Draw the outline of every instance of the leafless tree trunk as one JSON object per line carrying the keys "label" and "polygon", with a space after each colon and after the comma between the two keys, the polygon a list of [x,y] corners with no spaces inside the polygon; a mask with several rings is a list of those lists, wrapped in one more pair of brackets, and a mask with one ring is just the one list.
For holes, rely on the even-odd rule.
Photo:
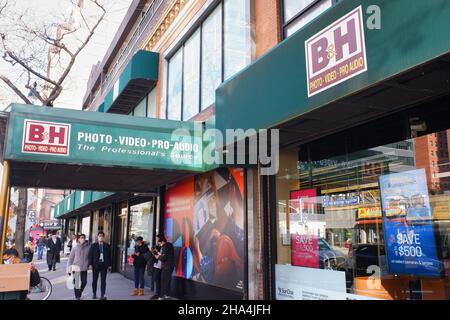
{"label": "leafless tree trunk", "polygon": [[16,227],[15,240],[16,248],[19,253],[20,257],[23,257],[24,245],[24,237],[26,220],[27,204],[27,189],[23,188],[18,189],[19,194],[18,201],[17,216]]}
{"label": "leafless tree trunk", "polygon": [[[32,104],[28,92],[37,99],[42,106],[52,107],[55,101],[61,94],[64,88],[64,83],[72,69],[77,57],[91,40],[98,27],[105,17],[106,11],[102,0],[66,0],[72,9],[69,18],[61,17],[60,21],[46,21],[39,25],[34,23],[33,19],[27,18],[27,13],[16,13],[10,0],[0,0],[0,21],[5,21],[0,26],[0,58],[10,64],[12,73],[20,76],[13,80],[9,74],[0,74],[0,80],[21,100],[26,104]],[[19,188],[19,201],[15,236],[16,248],[22,256],[24,247],[24,238],[27,209],[27,188]],[[97,11],[97,15],[92,18],[92,11]],[[75,22],[77,16],[80,23]],[[89,3],[91,7],[85,7]],[[51,76],[50,70],[54,71]]]}

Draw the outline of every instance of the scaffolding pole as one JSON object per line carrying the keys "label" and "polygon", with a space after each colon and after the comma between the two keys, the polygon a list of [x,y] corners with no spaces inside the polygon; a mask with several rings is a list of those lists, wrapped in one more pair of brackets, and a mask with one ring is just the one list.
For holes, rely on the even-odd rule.
{"label": "scaffolding pole", "polygon": [[0,239],[0,261],[3,261],[3,254],[6,243],[6,239],[8,223],[9,218],[10,198],[10,169],[8,161],[3,161],[3,172],[0,193],[0,232],[1,230]]}

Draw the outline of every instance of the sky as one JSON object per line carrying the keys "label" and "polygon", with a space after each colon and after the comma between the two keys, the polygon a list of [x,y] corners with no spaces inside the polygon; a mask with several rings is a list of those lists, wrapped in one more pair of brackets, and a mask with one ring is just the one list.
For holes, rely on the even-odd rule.
{"label": "sky", "polygon": [[[92,66],[102,60],[117,30],[133,0],[104,0],[105,6],[108,8],[107,15],[100,25],[89,43],[79,55],[68,77],[63,85],[64,89],[62,95],[55,101],[55,107],[60,107],[74,109],[81,109],[82,104],[82,100],[86,91],[86,87]],[[16,0],[15,5],[18,10],[27,9],[33,12],[38,19],[42,19],[46,21],[51,21],[53,15],[58,15],[67,9],[63,8],[61,3],[68,3],[60,0],[43,0],[39,1],[31,0]],[[5,91],[7,87],[3,84],[0,88],[0,110],[5,108],[10,103],[14,94]],[[5,70],[5,65],[0,66],[0,71]]]}

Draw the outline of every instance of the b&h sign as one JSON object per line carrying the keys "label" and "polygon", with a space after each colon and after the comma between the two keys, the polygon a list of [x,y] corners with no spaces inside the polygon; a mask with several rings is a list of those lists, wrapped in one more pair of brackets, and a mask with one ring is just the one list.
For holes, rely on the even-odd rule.
{"label": "b&h sign", "polygon": [[315,95],[366,71],[367,71],[367,65],[365,41],[362,7],[360,6],[310,38],[305,42],[307,73],[308,97]]}
{"label": "b&h sign", "polygon": [[70,131],[71,125],[67,124],[47,122],[25,119],[24,122],[24,129],[22,145],[22,152],[27,153],[46,154],[68,156],[69,154]]}

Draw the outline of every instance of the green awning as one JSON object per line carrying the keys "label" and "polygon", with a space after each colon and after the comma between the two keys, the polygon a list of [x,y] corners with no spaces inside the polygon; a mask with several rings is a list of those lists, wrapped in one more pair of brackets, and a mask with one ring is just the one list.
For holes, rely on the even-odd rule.
{"label": "green awning", "polygon": [[[359,0],[355,1],[341,1],[281,43],[272,50],[218,88],[216,92],[216,127],[225,135],[225,129],[255,129],[280,128],[281,143],[292,143],[295,139],[305,141],[314,139],[352,125],[359,124],[417,103],[449,93],[450,45],[450,1],[444,0],[424,1],[396,0]],[[325,54],[323,59],[339,59],[336,45],[323,39],[324,35],[333,36],[330,32],[355,10],[361,13],[361,31],[355,22],[357,34],[362,33],[364,51],[350,60],[336,66],[337,73],[330,67],[322,77],[320,73],[314,77],[314,68],[320,70],[322,59],[314,60],[314,55],[307,55],[308,49]],[[372,28],[373,9],[379,8],[382,29]],[[337,32],[344,36],[349,29],[341,28]],[[346,43],[344,52],[351,50]],[[340,79],[340,66],[344,76]]]}
{"label": "green awning", "polygon": [[158,186],[178,180],[185,176],[205,170],[202,159],[203,145],[202,139],[203,127],[197,123],[155,119],[65,109],[13,104],[9,116],[3,158],[11,162],[11,184],[15,186],[126,192],[147,192]]}
{"label": "green awning", "polygon": [[154,88],[158,79],[159,56],[158,53],[143,50],[139,50],[130,60],[111,90],[108,93],[105,98],[102,109],[103,112],[122,114],[129,114],[134,107]]}

